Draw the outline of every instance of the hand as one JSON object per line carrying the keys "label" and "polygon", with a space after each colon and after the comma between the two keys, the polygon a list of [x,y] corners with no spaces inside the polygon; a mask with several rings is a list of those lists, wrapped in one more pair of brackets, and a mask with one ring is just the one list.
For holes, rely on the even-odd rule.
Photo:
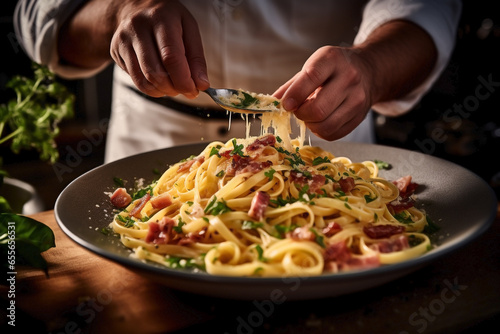
{"label": "hand", "polygon": [[117,14],[117,26],[111,40],[110,49],[111,56],[118,65],[129,74],[137,88],[146,94],[154,97],[184,95],[189,98],[195,98],[200,91],[209,87],[205,58],[197,23],[187,9],[177,1],[166,1],[149,0],[145,1],[121,1]]}
{"label": "hand", "polygon": [[284,108],[289,111],[293,111],[298,118],[304,121],[308,128],[316,135],[327,140],[333,140],[341,138],[348,134],[361,123],[372,105],[372,101],[370,89],[372,85],[371,72],[367,63],[354,48],[346,48],[330,46],[326,46],[317,50],[305,63],[301,71],[294,76],[274,93],[275,96],[282,99]]}

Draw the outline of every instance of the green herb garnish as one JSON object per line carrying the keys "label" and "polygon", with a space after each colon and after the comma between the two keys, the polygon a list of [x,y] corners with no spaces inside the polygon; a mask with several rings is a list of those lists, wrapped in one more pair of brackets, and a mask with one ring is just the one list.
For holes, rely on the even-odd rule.
{"label": "green herb garnish", "polygon": [[374,162],[380,170],[381,169],[390,169],[390,167],[391,167],[389,163],[379,160],[375,159]]}
{"label": "green herb garnish", "polygon": [[241,157],[245,157],[245,156],[243,152],[244,145],[242,144],[238,145],[236,139],[233,139],[232,142],[234,148],[233,149],[230,153],[231,156],[236,155],[240,156]]}
{"label": "green herb garnish", "polygon": [[217,197],[215,195],[212,200],[206,207],[204,210],[205,214],[217,215],[232,211],[231,210],[223,199],[222,201],[217,201]]}
{"label": "green herb garnish", "polygon": [[268,179],[270,182],[273,178],[273,176],[276,171],[277,170],[275,170],[271,168],[271,169],[265,172],[264,173],[265,176],[269,178]]}
{"label": "green herb garnish", "polygon": [[263,227],[263,224],[261,223],[256,222],[248,220],[244,220],[242,224],[242,228],[243,230],[247,230],[261,228]]}
{"label": "green herb garnish", "polygon": [[312,165],[315,166],[319,165],[323,163],[329,163],[330,161],[330,159],[329,158],[325,156],[325,157],[321,158],[323,157],[318,157],[314,158],[313,162],[312,160]]}

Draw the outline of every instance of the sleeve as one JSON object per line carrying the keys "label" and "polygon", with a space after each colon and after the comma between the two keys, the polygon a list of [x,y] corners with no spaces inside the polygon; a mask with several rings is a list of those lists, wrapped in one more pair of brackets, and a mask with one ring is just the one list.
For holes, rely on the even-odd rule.
{"label": "sleeve", "polygon": [[35,62],[47,66],[51,71],[64,78],[72,79],[89,77],[95,75],[105,67],[93,69],[84,69],[60,64],[57,48],[58,31],[62,25],[77,9],[88,0],[19,0],[16,6],[13,18],[14,28],[17,40],[28,57]]}
{"label": "sleeve", "polygon": [[376,28],[389,21],[397,19],[403,19],[415,23],[428,32],[437,47],[438,57],[435,67],[427,79],[419,86],[404,97],[400,99],[377,104],[373,106],[374,110],[382,114],[389,116],[398,116],[410,110],[432,86],[446,67],[454,47],[457,27],[461,12],[461,2],[457,0],[408,0],[404,1],[378,0],[372,0],[366,6],[363,13],[363,20],[359,31],[354,41],[354,44],[361,44]]}

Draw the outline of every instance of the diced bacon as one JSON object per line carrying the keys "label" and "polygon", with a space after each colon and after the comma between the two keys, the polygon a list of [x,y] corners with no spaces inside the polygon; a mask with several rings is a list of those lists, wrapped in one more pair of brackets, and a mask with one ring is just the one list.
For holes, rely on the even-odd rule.
{"label": "diced bacon", "polygon": [[253,174],[254,174],[266,168],[270,167],[273,164],[269,161],[261,162],[253,161],[243,168],[244,169],[237,170],[236,175],[241,173],[245,173],[249,172]]}
{"label": "diced bacon", "polygon": [[400,251],[410,248],[408,238],[406,235],[393,235],[389,239],[380,241],[369,246],[371,248],[381,253],[388,253]]}
{"label": "diced bacon", "polygon": [[158,209],[160,210],[172,204],[172,199],[169,193],[163,193],[161,195],[155,196],[151,198],[151,204],[154,209]]}
{"label": "diced bacon", "polygon": [[305,226],[301,227],[299,227],[295,228],[292,232],[287,233],[287,237],[297,241],[304,240],[314,241],[316,237],[316,235],[311,231],[309,227]]}
{"label": "diced bacon", "polygon": [[[232,157],[231,151],[233,150],[228,149],[228,150],[221,152],[219,150],[219,154],[220,156],[228,159]],[[240,157],[236,155],[235,157]]]}
{"label": "diced bacon", "polygon": [[261,191],[257,191],[259,192],[256,192],[252,200],[249,211],[248,212],[249,216],[254,219],[259,221],[263,218],[265,214],[265,210],[267,207],[269,203],[270,199],[270,195],[265,192]]}
{"label": "diced bacon", "polygon": [[334,221],[329,223],[328,224],[325,228],[322,229],[322,233],[327,237],[330,237],[341,231],[342,229],[341,225]]}
{"label": "diced bacon", "polygon": [[206,228],[203,228],[202,230],[196,233],[190,233],[185,237],[180,238],[177,244],[182,246],[183,245],[189,245],[199,241],[203,240],[204,236],[204,235],[206,232]]}
{"label": "diced bacon", "polygon": [[400,195],[403,199],[408,197],[412,195],[415,191],[419,184],[412,182],[412,177],[409,175],[400,178],[391,182],[397,186],[400,193]]}
{"label": "diced bacon", "polygon": [[180,165],[177,171],[179,172],[183,172],[190,169],[194,163],[199,162],[200,164],[204,162],[204,156],[200,156],[198,157],[197,157],[187,161]]}
{"label": "diced bacon", "polygon": [[233,156],[231,164],[226,171],[226,175],[237,175],[241,173],[245,173],[249,172],[254,174],[272,165],[272,162],[268,161],[260,162],[251,160],[249,157],[245,157]]}
{"label": "diced bacon", "polygon": [[394,213],[398,213],[404,210],[407,210],[415,205],[415,200],[412,196],[419,184],[411,182],[412,178],[411,176],[406,176],[400,178],[392,182],[397,186],[399,191],[399,195],[397,199],[387,204],[390,211]]}
{"label": "diced bacon", "polygon": [[250,151],[254,151],[264,146],[274,146],[276,142],[276,139],[274,135],[270,134],[267,135],[259,138],[258,138],[251,144],[247,146],[246,150],[250,152]]}
{"label": "diced bacon", "polygon": [[149,228],[148,233],[145,240],[147,243],[162,244],[167,244],[172,238],[172,229],[176,222],[171,218],[165,217],[159,222],[149,222]]}
{"label": "diced bacon", "polygon": [[403,226],[399,226],[387,224],[385,225],[365,226],[363,229],[364,233],[368,236],[373,239],[378,239],[387,238],[393,235],[398,234],[405,232],[405,227]]}
{"label": "diced bacon", "polygon": [[398,188],[400,192],[406,192],[406,190],[412,179],[411,175],[407,175],[407,176],[402,177],[392,182],[398,187]]}
{"label": "diced bacon", "polygon": [[347,193],[354,189],[355,185],[355,182],[353,178],[351,177],[345,177],[347,178],[342,178],[338,181],[341,188],[344,193]]}
{"label": "diced bacon", "polygon": [[303,186],[307,185],[309,189],[308,188],[308,193],[322,193],[321,188],[326,182],[326,176],[318,174],[313,174],[310,178],[306,177],[303,173],[298,172],[294,170],[290,172],[290,177],[292,182]]}
{"label": "diced bacon", "polygon": [[328,245],[324,252],[324,257],[325,261],[345,262],[346,261],[351,258],[351,254],[345,242],[346,241],[340,241],[335,243]]}
{"label": "diced bacon", "polygon": [[380,261],[377,255],[356,256],[352,255],[344,240],[330,245],[326,248],[324,253],[325,265],[324,271],[335,272],[346,270],[357,270],[373,268],[380,266]]}
{"label": "diced bacon", "polygon": [[412,197],[408,197],[404,198],[399,197],[398,199],[393,201],[389,203],[387,203],[387,207],[388,207],[390,212],[398,213],[408,209],[415,206],[415,201]]}
{"label": "diced bacon", "polygon": [[132,202],[132,198],[128,193],[125,188],[117,188],[110,197],[110,200],[113,205],[117,208],[123,208],[127,206]]}
{"label": "diced bacon", "polygon": [[151,197],[149,193],[146,193],[141,199],[137,200],[138,202],[130,212],[130,215],[137,218],[140,218],[140,213],[141,211],[149,200],[150,200]]}

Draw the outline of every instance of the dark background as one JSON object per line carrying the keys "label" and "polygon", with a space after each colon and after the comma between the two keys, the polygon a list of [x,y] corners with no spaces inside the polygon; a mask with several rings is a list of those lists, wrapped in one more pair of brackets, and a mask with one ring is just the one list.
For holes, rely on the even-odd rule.
{"label": "dark background", "polygon": [[[477,174],[492,186],[498,196],[500,192],[500,165],[494,162],[500,154],[500,13],[493,8],[494,1],[476,0],[463,2],[463,10],[456,38],[456,46],[447,68],[433,88],[412,111],[398,118],[375,116],[378,143],[423,152],[460,164]],[[102,127],[109,117],[110,105],[111,67],[94,78],[72,81],[61,80],[76,94],[76,117],[62,123],[58,144],[61,156],[59,162],[70,168],[61,169],[39,160],[36,152],[27,151],[17,155],[11,153],[7,145],[0,145],[0,154],[3,158],[5,168],[11,176],[32,184],[45,203],[46,209],[52,209],[59,193],[74,179],[89,170],[103,163],[104,153],[105,131]],[[3,2],[2,14],[0,18],[2,54],[2,67],[0,73],[0,104],[5,103],[12,97],[12,92],[4,87],[6,83],[14,74],[31,76],[31,64],[17,43],[12,26],[12,17],[15,1]],[[499,84],[485,87],[482,80]],[[74,152],[84,152],[75,161]],[[89,133],[94,133],[93,141],[89,139]]]}

